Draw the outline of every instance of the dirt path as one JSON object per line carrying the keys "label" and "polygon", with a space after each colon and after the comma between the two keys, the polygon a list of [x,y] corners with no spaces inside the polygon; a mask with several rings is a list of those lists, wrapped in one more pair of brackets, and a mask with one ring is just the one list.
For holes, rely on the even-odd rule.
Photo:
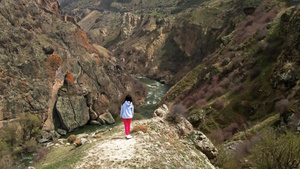
{"label": "dirt path", "polygon": [[195,149],[194,145],[185,139],[173,139],[159,130],[162,127],[164,132],[167,127],[157,125],[158,122],[154,119],[148,120],[133,122],[132,126],[141,124],[146,125],[150,128],[146,133],[140,132],[136,132],[132,133],[133,137],[132,139],[126,139],[123,129],[123,125],[121,125],[114,127],[110,136],[105,136],[105,138],[92,144],[96,144],[86,151],[85,155],[81,160],[76,163],[74,168],[80,169],[83,168],[214,168],[209,162],[205,155]]}

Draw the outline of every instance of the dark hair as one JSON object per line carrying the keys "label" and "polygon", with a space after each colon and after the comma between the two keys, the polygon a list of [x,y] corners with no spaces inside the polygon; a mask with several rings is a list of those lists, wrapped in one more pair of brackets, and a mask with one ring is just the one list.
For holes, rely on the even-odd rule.
{"label": "dark hair", "polygon": [[132,97],[128,94],[125,98],[124,102],[127,101],[133,102],[132,101]]}

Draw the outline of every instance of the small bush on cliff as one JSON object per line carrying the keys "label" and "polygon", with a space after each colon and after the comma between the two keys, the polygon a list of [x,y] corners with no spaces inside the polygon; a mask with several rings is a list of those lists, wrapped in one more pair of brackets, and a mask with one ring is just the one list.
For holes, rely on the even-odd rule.
{"label": "small bush on cliff", "polygon": [[26,141],[32,139],[30,138],[35,138],[39,136],[41,130],[40,130],[42,126],[41,126],[42,124],[38,117],[32,114],[28,113],[29,114],[23,115],[21,116],[19,121],[20,123],[22,134],[22,140],[24,144]]}
{"label": "small bush on cliff", "polygon": [[[2,144],[0,144],[0,150],[1,149],[9,149],[11,151],[18,141],[17,129],[18,129],[17,125],[15,124],[9,124],[9,125],[5,127],[1,130],[0,131],[0,143],[2,142]],[[4,147],[1,148],[1,146],[2,146]],[[5,147],[6,146],[8,147]]]}
{"label": "small bush on cliff", "polygon": [[287,99],[283,99],[275,103],[275,107],[276,111],[280,113],[281,115],[285,113],[287,111],[291,104],[289,100]]}
{"label": "small bush on cliff", "polygon": [[171,122],[178,123],[179,123],[181,118],[186,116],[187,110],[185,108],[182,104],[177,104],[173,106],[170,112],[169,114],[168,112],[166,119]]}
{"label": "small bush on cliff", "polygon": [[259,168],[277,168],[281,169],[286,168],[300,168],[300,135],[295,134],[289,131],[279,136],[274,130],[268,130],[263,133],[262,140],[257,143],[251,151],[250,161],[254,167]]}

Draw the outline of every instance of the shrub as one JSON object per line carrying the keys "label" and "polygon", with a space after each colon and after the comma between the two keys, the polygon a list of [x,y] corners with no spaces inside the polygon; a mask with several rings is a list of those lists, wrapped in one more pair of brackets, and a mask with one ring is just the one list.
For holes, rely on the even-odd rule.
{"label": "shrub", "polygon": [[23,151],[23,152],[27,153],[31,153],[35,152],[38,146],[37,142],[33,139],[27,141],[22,145]]}
{"label": "shrub", "polygon": [[185,108],[182,104],[177,104],[173,106],[170,112],[170,113],[167,114],[166,119],[171,122],[178,123],[179,123],[182,117],[185,117],[187,112]]}
{"label": "shrub", "polygon": [[227,88],[229,86],[230,82],[228,78],[224,78],[220,83],[220,87],[221,86],[225,88]]}
{"label": "shrub", "polygon": [[229,132],[233,135],[238,132],[239,125],[236,123],[231,123],[230,125],[223,129],[225,132]]}
{"label": "shrub", "polygon": [[243,88],[243,87],[242,83],[238,82],[239,83],[231,83],[229,86],[229,87],[232,93],[233,92],[234,94],[238,94]]}
{"label": "shrub", "polygon": [[9,146],[6,142],[1,139],[3,138],[0,138],[0,159],[6,154],[9,152]]}
{"label": "shrub", "polygon": [[208,136],[212,142],[216,143],[220,143],[219,144],[224,142],[224,138],[223,131],[220,129],[216,129],[218,130],[213,130]]}
{"label": "shrub", "polygon": [[76,136],[74,135],[70,135],[67,139],[69,143],[73,143],[76,139]]}
{"label": "shrub", "polygon": [[245,140],[245,141],[241,143],[236,146],[236,157],[239,158],[243,158],[247,157],[250,153],[250,149],[253,147],[254,143],[249,140]]}
{"label": "shrub", "polygon": [[285,113],[287,111],[291,104],[289,100],[287,99],[283,99],[275,103],[275,107],[276,111],[280,113],[281,115]]}
{"label": "shrub", "polygon": [[218,145],[217,148],[219,153],[218,155],[213,162],[214,164],[215,165],[221,168],[228,169],[236,169],[240,168],[239,165],[237,158],[236,158],[234,153],[227,150],[222,145]]}
{"label": "shrub", "polygon": [[205,106],[206,106],[206,100],[205,99],[202,99],[198,100],[195,104],[195,108],[201,108]]}
{"label": "shrub", "polygon": [[4,142],[3,143],[2,145],[6,145],[4,144],[6,143],[9,149],[12,150],[15,145],[18,141],[17,128],[18,128],[16,124],[10,124],[4,128],[0,131],[0,141]]}
{"label": "shrub", "polygon": [[147,132],[148,128],[148,126],[144,125],[137,125],[133,127],[133,131],[136,132],[140,131],[145,132]]}
{"label": "shrub", "polygon": [[224,90],[220,87],[216,87],[213,91],[214,96],[218,97],[224,94]]}
{"label": "shrub", "polygon": [[25,114],[27,115],[21,115],[19,122],[21,127],[23,143],[25,143],[25,141],[32,139],[30,138],[38,137],[40,135],[42,124],[38,117],[30,113]]}
{"label": "shrub", "polygon": [[212,105],[213,108],[217,110],[221,110],[223,108],[225,103],[224,104],[224,100],[220,99],[217,99]]}
{"label": "shrub", "polygon": [[249,159],[251,163],[254,167],[261,168],[300,168],[300,136],[288,131],[284,134],[277,136],[277,133],[273,129],[264,131],[262,136],[262,140],[257,143],[254,148],[250,150],[251,154]]}

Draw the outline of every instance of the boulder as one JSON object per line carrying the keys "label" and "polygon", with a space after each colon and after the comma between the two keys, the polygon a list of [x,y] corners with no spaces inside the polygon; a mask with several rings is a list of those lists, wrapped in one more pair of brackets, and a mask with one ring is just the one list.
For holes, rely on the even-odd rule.
{"label": "boulder", "polygon": [[65,135],[67,134],[67,131],[62,129],[57,129],[57,133],[59,133],[59,134],[64,136]]}
{"label": "boulder", "polygon": [[200,150],[203,153],[210,159],[214,159],[218,154],[218,151],[212,143],[202,132],[194,130],[191,134],[191,139],[194,144],[195,144],[196,148]]}
{"label": "boulder", "polygon": [[58,98],[56,105],[56,109],[60,119],[65,129],[69,132],[77,128],[85,125],[88,121],[90,117],[89,116],[89,110],[87,106],[85,98],[82,96],[73,96],[65,97],[67,96],[62,96]]}
{"label": "boulder", "polygon": [[49,141],[50,140],[45,138],[42,138],[38,139],[38,142],[41,143],[45,143]]}
{"label": "boulder", "polygon": [[153,116],[155,117],[159,116],[157,117],[162,117],[169,112],[168,108],[164,103],[163,106],[162,106],[155,110]]}
{"label": "boulder", "polygon": [[100,125],[101,126],[102,125],[99,121],[95,120],[90,120],[89,123],[91,125]]}
{"label": "boulder", "polygon": [[111,124],[115,123],[115,121],[111,114],[108,112],[105,113],[99,116],[99,120],[100,119],[104,120],[106,124]]}
{"label": "boulder", "polygon": [[182,137],[186,137],[188,135],[193,131],[193,127],[191,123],[185,118],[184,117],[180,117],[180,121],[176,124],[176,128],[178,132],[178,135]]}
{"label": "boulder", "polygon": [[105,125],[105,123],[104,119],[100,118],[100,115],[97,119],[97,120],[100,124],[101,125]]}

